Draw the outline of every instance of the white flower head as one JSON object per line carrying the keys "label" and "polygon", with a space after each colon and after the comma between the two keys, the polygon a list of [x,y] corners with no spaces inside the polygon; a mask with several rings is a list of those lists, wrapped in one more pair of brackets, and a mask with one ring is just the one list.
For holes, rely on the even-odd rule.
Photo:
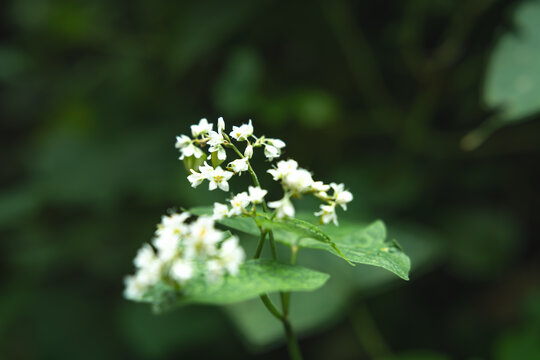
{"label": "white flower head", "polygon": [[175,148],[181,149],[188,146],[191,142],[192,141],[191,138],[185,135],[179,135],[181,136],[177,136],[176,139]]}
{"label": "white flower head", "polygon": [[243,262],[245,258],[245,253],[243,249],[239,244],[239,240],[237,236],[232,236],[223,242],[221,246],[218,254],[218,258],[224,268],[232,275],[237,275],[239,271],[240,266]]}
{"label": "white flower head", "polygon": [[295,211],[294,207],[288,195],[286,195],[280,200],[268,203],[268,206],[272,208],[276,209],[276,215],[278,219],[289,217],[294,217]]}
{"label": "white flower head", "polygon": [[182,155],[178,158],[182,161],[185,157],[189,157],[193,156],[196,158],[200,158],[205,154],[202,150],[192,143],[191,143],[186,146],[180,149]]}
{"label": "white flower head", "polygon": [[267,138],[266,141],[269,144],[274,147],[275,147],[280,150],[286,146],[285,142],[281,141],[283,140],[277,139]]}
{"label": "white flower head", "polygon": [[336,203],[332,202],[328,204],[324,204],[320,205],[320,211],[315,213],[315,216],[319,216],[321,217],[321,221],[323,224],[327,224],[331,222],[333,222],[338,227],[338,223],[336,211]]}
{"label": "white flower head", "polygon": [[218,220],[220,220],[226,217],[228,217],[229,211],[228,206],[224,204],[218,203],[214,203],[213,214],[213,219]]}
{"label": "white flower head", "polygon": [[156,258],[156,259],[148,264],[143,268],[138,269],[137,273],[135,275],[135,281],[142,286],[148,287],[153,285],[157,283],[161,279],[163,264],[164,264],[161,260]]}
{"label": "white flower head", "polygon": [[269,192],[268,191],[260,188],[261,187],[255,187],[249,186],[248,190],[249,194],[249,198],[251,203],[256,204],[262,203],[265,195]]}
{"label": "white flower head", "polygon": [[191,261],[184,259],[175,259],[170,269],[170,275],[172,278],[180,283],[184,283],[193,277],[194,271],[193,264]]}
{"label": "white flower head", "polygon": [[191,128],[192,134],[194,138],[200,136],[198,135],[203,135],[211,131],[213,127],[213,124],[208,123],[207,119],[206,118],[202,118],[197,125],[191,125]]}
{"label": "white flower head", "polygon": [[211,191],[218,188],[224,191],[229,191],[229,187],[228,180],[233,176],[233,172],[223,170],[219,165],[209,175],[209,190]]}
{"label": "white flower head", "polygon": [[225,129],[225,123],[223,117],[219,117],[218,120],[217,126],[219,134],[220,133]]}
{"label": "white flower head", "polygon": [[294,160],[291,159],[286,161],[282,160],[277,163],[277,167],[267,170],[267,172],[271,174],[273,176],[273,180],[278,181],[289,174],[294,171],[298,168],[298,163]]}
{"label": "white flower head", "polygon": [[229,212],[229,216],[240,215],[242,215],[243,211],[250,203],[250,198],[247,192],[243,192],[236,194],[230,201],[231,206],[231,210]]}
{"label": "white flower head", "polygon": [[144,293],[148,289],[148,285],[143,283],[138,280],[136,276],[131,275],[124,278],[125,289],[123,294],[126,299],[131,300],[137,301],[142,300]]}
{"label": "white flower head", "polygon": [[230,162],[228,166],[236,173],[240,173],[248,170],[249,169],[248,162],[248,158],[240,158]]}
{"label": "white flower head", "polygon": [[334,191],[333,196],[332,196],[336,203],[342,207],[345,211],[347,208],[347,203],[351,202],[353,200],[353,196],[351,192],[344,190],[344,184],[340,184],[332,183],[330,185]]}
{"label": "white flower head", "polygon": [[244,156],[247,158],[251,159],[253,155],[253,147],[250,143],[246,148],[244,152]]}
{"label": "white flower head", "polygon": [[156,256],[153,250],[150,245],[146,244],[144,244],[138,251],[138,252],[134,260],[134,263],[137,268],[143,268],[150,265],[150,263],[151,263],[156,260]]}
{"label": "white flower head", "polygon": [[310,191],[313,181],[311,173],[305,169],[299,168],[286,174],[282,179],[282,184],[285,188],[290,190],[294,193],[304,193]]}
{"label": "white flower head", "polygon": [[281,154],[280,150],[276,147],[268,144],[265,144],[264,147],[264,153],[266,157],[270,160],[272,160],[275,158],[279,157]]}
{"label": "white flower head", "polygon": [[243,124],[239,127],[235,126],[233,126],[233,130],[230,132],[230,136],[237,140],[238,141],[245,141],[252,135],[254,130],[253,128],[251,118],[248,123],[249,124]]}
{"label": "white flower head", "polygon": [[190,259],[195,257],[202,258],[216,254],[216,244],[224,237],[222,232],[214,228],[214,220],[208,216],[200,216],[196,221],[191,224],[189,233],[185,238],[185,247],[184,258]]}

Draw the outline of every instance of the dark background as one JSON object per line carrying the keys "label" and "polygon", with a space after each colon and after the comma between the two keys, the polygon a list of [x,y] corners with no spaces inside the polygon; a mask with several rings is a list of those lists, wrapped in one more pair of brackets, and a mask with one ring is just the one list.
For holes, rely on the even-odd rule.
{"label": "dark background", "polygon": [[133,271],[132,260],[139,246],[150,239],[156,224],[168,208],[207,205],[225,195],[190,189],[173,140],[201,118],[224,116],[228,127],[253,119],[256,133],[281,138],[287,143],[286,153],[324,181],[344,182],[356,197],[343,218],[364,222],[382,218],[414,262],[410,283],[365,266],[335,270],[333,260],[323,255],[313,267],[333,274],[327,286],[309,298],[293,295],[292,303],[314,305],[309,317],[292,324],[299,329],[304,356],[309,359],[540,359],[540,292],[539,243],[540,124],[533,112],[521,117],[501,117],[501,105],[485,99],[485,93],[499,39],[520,29],[514,15],[525,2],[496,0],[334,1],[125,1],[11,0],[0,5],[1,162],[0,223],[0,359],[94,359],[285,358],[281,335],[268,330],[280,326],[269,316],[248,315],[241,327],[238,308],[188,307],[155,317],[147,306],[122,299],[123,277]]}

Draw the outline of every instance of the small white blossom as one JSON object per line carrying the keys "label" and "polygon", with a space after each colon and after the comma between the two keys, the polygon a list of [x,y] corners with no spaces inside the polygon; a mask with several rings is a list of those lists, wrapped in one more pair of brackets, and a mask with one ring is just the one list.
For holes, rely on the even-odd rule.
{"label": "small white blossom", "polygon": [[277,139],[268,138],[267,137],[266,142],[280,150],[286,146],[285,142],[281,141],[283,140]]}
{"label": "small white blossom", "polygon": [[321,218],[322,223],[327,224],[331,222],[333,222],[338,227],[338,223],[336,211],[336,204],[332,202],[332,203],[326,205],[324,204],[320,206],[320,211],[315,213],[315,216],[320,216]]}
{"label": "small white blossom", "polygon": [[276,215],[278,219],[289,217],[294,217],[295,211],[294,207],[292,203],[289,198],[290,197],[286,195],[280,200],[268,203],[268,206],[272,208],[276,209]]}
{"label": "small white blossom", "polygon": [[248,170],[249,169],[248,162],[248,158],[239,158],[241,159],[237,159],[229,163],[229,167],[236,173],[240,173]]}
{"label": "small white blossom", "polygon": [[218,120],[218,125],[217,123],[218,131],[220,134],[225,128],[225,123],[223,117],[219,117]]}
{"label": "small white blossom", "polygon": [[281,179],[297,169],[298,168],[298,164],[295,160],[291,160],[283,161],[284,160],[277,162],[277,166],[278,167],[267,170],[268,173],[270,173],[275,181],[281,180]]}
{"label": "small white blossom", "polygon": [[270,160],[272,160],[275,158],[279,157],[281,154],[280,150],[276,147],[268,144],[265,144],[264,147],[264,153],[266,157]]}
{"label": "small white blossom", "polygon": [[211,153],[216,152],[217,152],[217,156],[219,160],[224,161],[226,158],[226,152],[222,145],[225,141],[221,132],[210,131],[209,134],[209,139],[208,143],[210,146],[209,150]]}
{"label": "small white blossom", "polygon": [[228,206],[224,204],[219,203],[215,202],[217,203],[214,203],[213,214],[213,218],[216,220],[218,220],[228,217],[229,211]]}
{"label": "small white blossom", "polygon": [[251,144],[247,146],[244,152],[244,156],[249,159],[251,159],[253,155],[253,147]]}
{"label": "small white blossom", "polygon": [[158,254],[159,258],[165,261],[169,260],[176,256],[179,248],[180,240],[179,236],[170,231],[165,231],[154,238],[153,243],[157,250],[158,248]]}
{"label": "small white blossom", "polygon": [[190,170],[193,173],[187,177],[188,181],[190,182],[192,187],[195,188],[201,184],[205,179],[205,177],[203,174],[199,173],[192,169]]}
{"label": "small white blossom", "polygon": [[190,157],[193,156],[196,158],[201,158],[204,154],[204,152],[199,148],[192,143],[190,143],[185,147],[181,148],[181,155],[178,159],[182,160],[186,157]]}
{"label": "small white blossom", "polygon": [[334,191],[333,196],[333,198],[338,205],[340,205],[344,210],[348,209],[346,204],[352,201],[353,197],[352,193],[346,190],[344,190],[344,184],[340,184],[332,183],[330,185]]}
{"label": "small white blossom", "polygon": [[191,128],[192,134],[194,138],[200,135],[206,134],[207,133],[212,130],[213,126],[213,124],[209,124],[206,118],[202,118],[199,123],[198,125],[191,125]]}
{"label": "small white blossom", "polygon": [[191,138],[185,135],[181,135],[176,137],[176,142],[175,147],[179,149],[181,149],[188,146],[191,142],[192,141]]}
{"label": "small white blossom", "polygon": [[282,183],[285,188],[290,190],[294,193],[301,193],[308,192],[311,188],[313,181],[311,173],[308,171],[302,168],[292,171],[285,175],[282,179]]}
{"label": "small white blossom", "polygon": [[146,286],[148,287],[156,283],[161,279],[163,263],[160,259],[156,259],[148,264],[144,268],[140,268],[135,275],[136,279],[134,280],[142,286]]}
{"label": "small white blossom", "polygon": [[233,126],[233,130],[230,132],[230,136],[237,140],[238,141],[246,141],[252,134],[253,136],[253,129],[252,122],[250,119],[248,124],[244,124],[239,127],[235,126]]}
{"label": "small white blossom", "polygon": [[250,203],[250,198],[247,192],[242,192],[237,194],[230,200],[231,208],[230,213],[229,211],[229,216],[240,215],[242,215],[243,211]]}
{"label": "small white blossom", "polygon": [[224,237],[222,232],[214,228],[214,221],[211,217],[205,216],[200,216],[195,222],[191,224],[190,233],[185,238],[185,248],[184,257],[188,259],[196,257],[202,258],[216,254],[216,244]]}
{"label": "small white blossom", "polygon": [[209,175],[209,190],[211,191],[219,187],[222,191],[228,191],[229,187],[228,180],[233,176],[233,172],[223,170],[219,165]]}
{"label": "small white blossom", "polygon": [[249,186],[248,190],[249,192],[249,198],[251,203],[256,204],[262,203],[265,195],[266,195],[268,191],[260,188],[261,187],[255,187]]}
{"label": "small white blossom", "polygon": [[208,281],[208,282],[213,283],[217,282],[224,274],[225,273],[225,269],[222,263],[217,259],[212,259],[207,262],[206,267],[206,277]]}
{"label": "small white blossom", "polygon": [[148,288],[147,284],[144,284],[137,280],[136,276],[131,275],[124,278],[125,289],[123,294],[126,299],[131,300],[137,301],[142,300],[144,293]]}
{"label": "small white blossom", "polygon": [[144,244],[138,251],[138,252],[134,260],[134,263],[137,268],[143,268],[147,266],[151,263],[156,260],[156,256],[153,250],[148,244]]}
{"label": "small white blossom", "polygon": [[237,236],[232,236],[223,242],[219,251],[218,258],[224,268],[232,275],[237,275],[240,267],[245,258],[245,253],[243,249],[239,244],[239,240]]}
{"label": "small white blossom", "polygon": [[170,270],[170,276],[174,279],[180,283],[183,283],[192,278],[194,271],[192,262],[184,259],[176,259],[173,263]]}

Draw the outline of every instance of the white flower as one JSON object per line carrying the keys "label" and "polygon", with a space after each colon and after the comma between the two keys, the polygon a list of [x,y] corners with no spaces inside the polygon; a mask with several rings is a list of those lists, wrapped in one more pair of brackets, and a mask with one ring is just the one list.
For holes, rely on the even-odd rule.
{"label": "white flower", "polygon": [[230,213],[229,211],[229,216],[238,215],[242,215],[243,211],[250,203],[250,198],[247,192],[241,192],[236,195],[230,200],[231,208]]}
{"label": "white flower", "polygon": [[193,137],[197,137],[197,136],[205,134],[212,130],[213,126],[213,124],[209,124],[206,118],[202,118],[199,123],[198,125],[191,125],[191,129]]}
{"label": "white flower", "polygon": [[253,147],[250,143],[246,148],[244,152],[244,156],[249,159],[252,158],[253,154]]}
{"label": "white flower", "polygon": [[204,152],[199,148],[192,143],[190,143],[185,147],[181,148],[181,155],[178,159],[182,160],[186,157],[189,157],[194,156],[195,158],[199,158],[203,156]]}
{"label": "white flower", "polygon": [[279,219],[287,217],[294,217],[295,211],[294,207],[291,201],[290,200],[288,195],[286,195],[280,200],[268,203],[268,206],[272,208],[276,209],[277,213],[276,214]]}
{"label": "white flower", "polygon": [[245,253],[243,249],[239,244],[239,240],[237,236],[232,236],[223,242],[219,251],[218,257],[221,264],[231,275],[237,275],[239,271],[240,266],[245,258]]}
{"label": "white flower", "polygon": [[148,264],[144,268],[140,268],[135,275],[135,281],[142,286],[149,286],[153,285],[158,282],[161,278],[163,263],[162,261],[156,258],[156,259]]}
{"label": "white flower", "polygon": [[220,134],[225,128],[225,123],[223,117],[219,117],[218,120],[218,125],[217,123],[218,131]]}
{"label": "white flower", "polygon": [[196,257],[202,258],[216,254],[216,244],[221,240],[223,236],[222,232],[214,228],[214,220],[208,216],[200,216],[190,227],[190,233],[185,238],[185,247],[184,258],[190,259]]}
{"label": "white flower", "polygon": [[211,191],[219,187],[222,191],[229,191],[229,186],[228,181],[233,175],[233,173],[229,171],[225,171],[218,165],[209,175],[209,190]]}
{"label": "white flower", "polygon": [[276,149],[281,149],[285,147],[287,145],[282,140],[278,139],[267,138],[266,141],[268,143],[274,147],[278,148]]}
{"label": "white flower", "polygon": [[264,147],[264,153],[266,157],[270,160],[272,160],[275,158],[279,157],[281,154],[280,150],[276,147],[271,145],[265,144]]}
{"label": "white flower", "polygon": [[229,167],[236,173],[240,173],[249,169],[248,162],[248,158],[239,158],[241,159],[237,159],[229,163]]}
{"label": "white flower", "polygon": [[228,206],[224,204],[219,203],[215,202],[217,203],[214,203],[213,214],[213,218],[216,220],[218,220],[228,217],[229,211]]}
{"label": "white flower", "polygon": [[208,144],[210,145],[209,151],[212,153],[217,151],[218,153],[217,155],[218,159],[224,161],[226,158],[226,152],[222,145],[225,141],[221,132],[210,131]]}
{"label": "white flower", "polygon": [[273,176],[273,180],[277,181],[281,179],[297,169],[298,165],[298,164],[295,160],[291,160],[283,161],[284,160],[277,162],[277,166],[278,167],[267,170],[267,172],[271,174]]}
{"label": "white flower", "polygon": [[237,140],[238,141],[246,141],[253,133],[253,129],[252,122],[250,119],[248,124],[244,124],[239,127],[233,126],[233,130],[230,132],[230,136]]}
{"label": "white flower", "polygon": [[134,263],[137,268],[143,268],[147,266],[152,262],[156,260],[156,256],[153,250],[148,244],[144,244],[138,251],[138,252],[134,260]]}
{"label": "white flower", "polygon": [[188,146],[191,142],[192,141],[191,138],[185,135],[181,135],[176,137],[176,142],[175,147],[179,149],[181,149]]}
{"label": "white flower", "polygon": [[137,301],[142,300],[145,291],[147,290],[148,286],[144,284],[139,281],[137,281],[137,277],[131,275],[124,278],[125,289],[123,294],[126,299],[131,300]]}
{"label": "white flower", "polygon": [[170,276],[174,279],[180,283],[183,283],[192,278],[194,272],[193,265],[190,261],[183,259],[176,259],[173,263],[170,270]]}
{"label": "white flower", "polygon": [[180,243],[180,236],[176,234],[168,228],[164,228],[162,232],[158,233],[160,234],[154,238],[153,243],[157,250],[158,248],[158,254],[159,258],[165,261],[169,260],[176,256],[178,252]]}
{"label": "white flower", "polygon": [[295,193],[302,193],[306,192],[310,190],[313,183],[312,174],[308,171],[302,168],[292,171],[285,175],[282,179],[282,183],[285,188],[291,190]]}
{"label": "white flower", "polygon": [[262,203],[263,201],[264,196],[266,195],[268,191],[260,188],[261,187],[255,187],[249,186],[248,190],[249,192],[249,198],[251,203],[256,204]]}
{"label": "white flower", "polygon": [[315,213],[315,216],[320,216],[321,218],[322,223],[327,224],[331,222],[333,222],[338,227],[338,223],[336,211],[336,204],[332,202],[330,204],[324,205],[326,204],[320,205],[320,211]]}
{"label": "white flower", "polygon": [[340,205],[344,210],[348,209],[346,204],[352,201],[353,197],[352,193],[346,190],[344,190],[344,184],[340,184],[332,183],[330,185],[334,191],[333,196],[333,198],[338,205]]}
{"label": "white flower", "polygon": [[315,192],[319,193],[320,192],[326,192],[330,189],[330,185],[326,184],[325,184],[321,181],[313,181],[311,185],[311,189]]}

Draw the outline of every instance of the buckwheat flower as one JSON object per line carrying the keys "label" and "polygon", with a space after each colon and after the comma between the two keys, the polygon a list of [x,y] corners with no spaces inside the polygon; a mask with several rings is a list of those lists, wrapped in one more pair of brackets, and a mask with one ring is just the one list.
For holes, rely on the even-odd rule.
{"label": "buckwheat flower", "polygon": [[211,191],[218,188],[224,191],[228,191],[229,187],[228,180],[233,176],[233,172],[228,171],[224,171],[219,165],[209,175],[209,190]]}
{"label": "buckwheat flower", "polygon": [[330,188],[330,185],[326,184],[325,184],[321,181],[313,181],[311,185],[311,189],[315,192],[317,193],[324,192],[326,193]]}
{"label": "buckwheat flower", "polygon": [[179,249],[180,243],[180,236],[175,234],[167,228],[167,229],[154,238],[153,244],[158,251],[158,256],[160,260],[166,261],[170,260],[177,255]]}
{"label": "buckwheat flower", "polygon": [[143,286],[150,286],[155,284],[161,279],[162,271],[163,266],[164,262],[157,258],[152,261],[144,267],[139,269],[135,275],[136,277],[136,281]]}
{"label": "buckwheat flower", "polygon": [[251,144],[247,146],[244,152],[244,156],[249,159],[251,159],[253,155],[253,147]]}
{"label": "buckwheat flower", "polygon": [[223,117],[219,117],[218,120],[218,125],[217,123],[218,131],[220,134],[225,128],[225,123]]}
{"label": "buckwheat flower", "polygon": [[275,158],[279,157],[281,154],[280,150],[272,145],[266,144],[264,146],[264,153],[266,157],[270,160],[272,160]]}
{"label": "buckwheat flower", "polygon": [[331,222],[333,222],[338,227],[338,223],[336,211],[336,205],[333,201],[329,204],[325,205],[320,205],[320,211],[315,213],[315,216],[319,216],[321,217],[321,221],[323,224],[327,224]]}
{"label": "buckwheat flower", "polygon": [[200,216],[195,222],[191,224],[190,233],[185,237],[184,242],[185,245],[184,258],[189,259],[196,257],[202,258],[213,255],[217,252],[216,246],[223,236],[222,232],[214,228],[214,220],[208,216]]}
{"label": "buckwheat flower", "polygon": [[137,301],[142,300],[144,294],[148,287],[147,285],[142,283],[138,281],[136,276],[131,275],[125,277],[124,280],[125,288],[123,294],[126,299],[131,300]]}
{"label": "buckwheat flower", "polygon": [[239,240],[237,236],[232,236],[223,242],[220,248],[218,255],[218,260],[225,269],[233,276],[238,274],[239,269],[245,258],[245,253],[243,249],[239,244]]}
{"label": "buckwheat flower", "polygon": [[183,283],[192,278],[194,271],[192,262],[184,259],[175,259],[170,269],[170,275],[172,278],[180,283]]}
{"label": "buckwheat flower", "polygon": [[230,201],[231,206],[231,210],[229,212],[229,216],[239,215],[243,215],[242,214],[244,210],[250,203],[250,197],[247,192],[243,192],[236,194]]}
{"label": "buckwheat flower", "polygon": [[192,134],[194,138],[207,133],[212,130],[213,126],[213,124],[209,124],[206,118],[202,118],[199,123],[198,125],[191,125],[191,128]]}
{"label": "buckwheat flower", "polygon": [[220,220],[226,217],[228,217],[229,211],[228,206],[224,204],[218,203],[214,203],[213,214],[213,219],[218,220]]}
{"label": "buckwheat flower", "polygon": [[210,146],[209,151],[212,153],[217,151],[217,155],[218,159],[224,161],[226,158],[226,152],[222,145],[225,141],[225,140],[221,132],[210,131],[209,134],[209,139],[208,143]]}
{"label": "buckwheat flower", "polygon": [[249,169],[248,162],[248,158],[241,158],[233,161],[227,165],[236,173],[240,173]]}
{"label": "buckwheat flower", "polygon": [[344,184],[340,184],[332,183],[330,185],[334,191],[333,196],[333,198],[337,204],[341,206],[344,210],[347,210],[347,206],[346,204],[353,200],[353,196],[351,192],[344,190]]}
{"label": "buckwheat flower", "polygon": [[191,138],[185,135],[179,135],[181,136],[177,136],[176,139],[175,148],[181,149],[187,147],[190,143],[191,145]]}
{"label": "buckwheat flower", "polygon": [[239,127],[235,126],[233,126],[233,130],[230,132],[230,136],[237,140],[238,141],[246,141],[253,133],[253,128],[251,119],[250,119],[248,124],[244,124]]}
{"label": "buckwheat flower", "polygon": [[180,149],[182,155],[178,158],[182,161],[185,157],[189,157],[194,156],[195,158],[199,158],[203,156],[204,152],[199,148],[192,143],[191,143],[187,145],[187,146]]}
{"label": "buckwheat flower", "polygon": [[310,172],[304,169],[299,168],[299,169],[290,172],[285,175],[282,179],[282,183],[284,187],[290,190],[294,193],[303,193],[308,192],[311,188],[313,181],[312,176]]}
{"label": "buckwheat flower", "polygon": [[281,141],[283,140],[277,139],[268,138],[267,137],[266,142],[280,150],[286,146],[285,142]]}
{"label": "buckwheat flower", "polygon": [[189,170],[193,173],[187,177],[188,181],[190,182],[192,187],[195,188],[201,184],[206,178],[203,174],[199,173],[192,169],[191,170]]}
{"label": "buckwheat flower", "polygon": [[138,268],[143,268],[147,266],[156,259],[156,256],[153,250],[148,244],[144,244],[138,251],[138,252],[134,260],[134,265]]}
{"label": "buckwheat flower", "polygon": [[262,203],[265,195],[266,195],[268,191],[260,188],[261,187],[255,187],[249,186],[248,190],[249,194],[249,198],[251,203],[256,204]]}
{"label": "buckwheat flower", "polygon": [[277,166],[278,167],[267,170],[267,172],[271,174],[273,176],[273,180],[277,181],[281,179],[297,169],[298,168],[298,164],[295,160],[291,160],[283,161],[284,160],[277,162]]}
{"label": "buckwheat flower", "polygon": [[288,217],[294,217],[295,211],[294,207],[291,201],[290,200],[288,195],[286,195],[280,200],[268,203],[268,207],[276,209],[276,216],[280,219]]}

